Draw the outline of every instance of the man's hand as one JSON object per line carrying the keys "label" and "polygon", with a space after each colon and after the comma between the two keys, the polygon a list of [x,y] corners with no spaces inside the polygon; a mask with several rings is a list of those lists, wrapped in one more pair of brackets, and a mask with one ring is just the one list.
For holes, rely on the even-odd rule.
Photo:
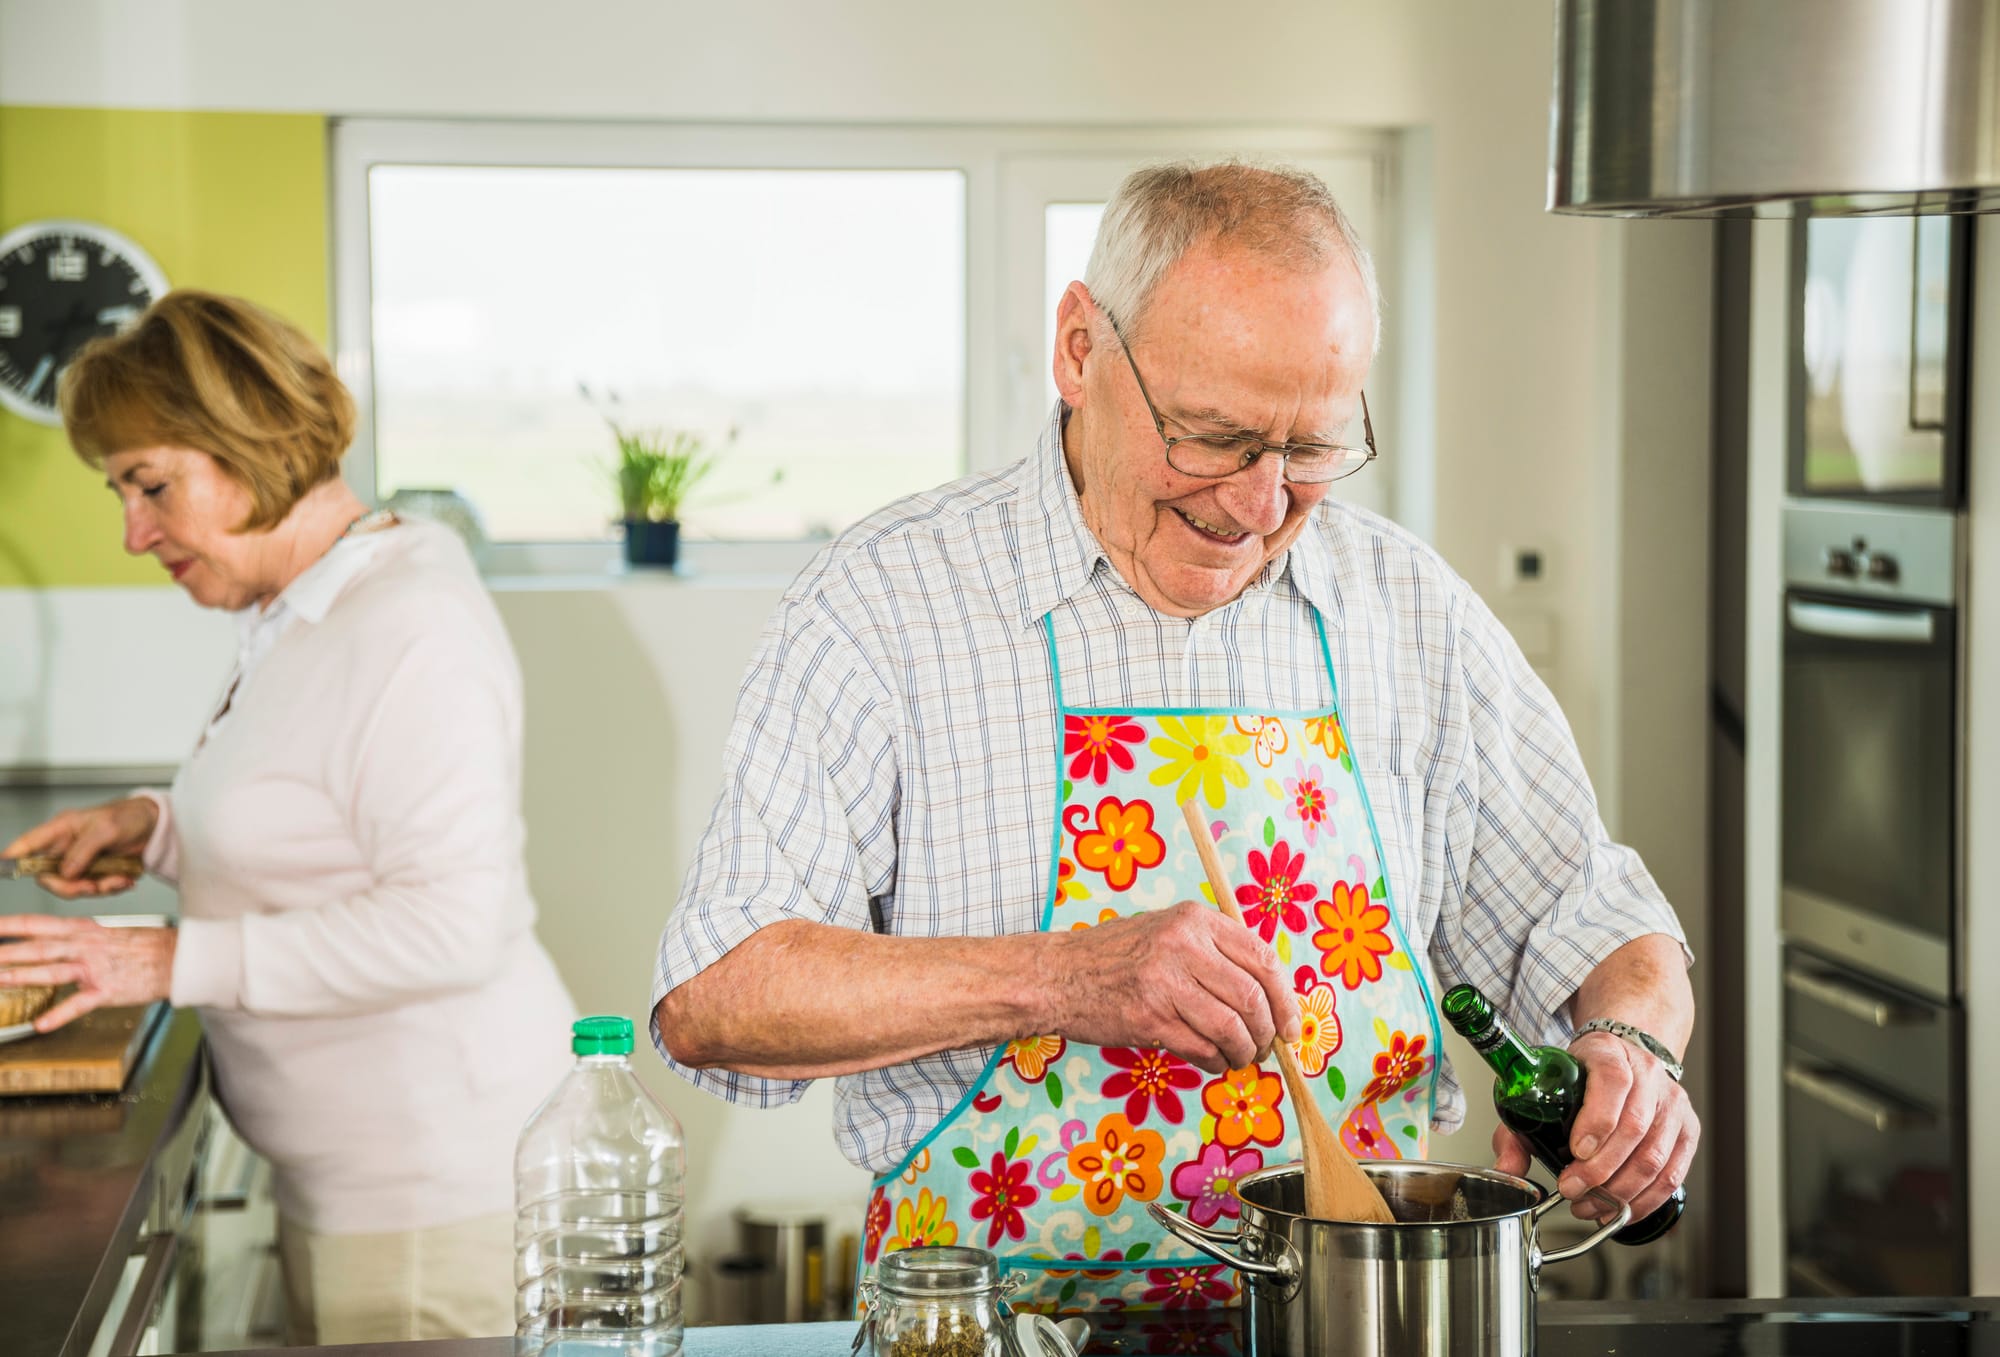
{"label": "man's hand", "polygon": [[94,859],[106,853],[137,856],[143,852],[159,819],[159,807],[148,797],[131,797],[77,810],[64,811],[20,835],[0,853],[0,858],[47,854],[61,858],[58,873],[37,878],[44,889],[63,899],[109,895],[131,889],[135,880],[127,875],[90,879],[81,875]]}
{"label": "man's hand", "polygon": [[[1600,1185],[1614,1199],[1630,1203],[1635,1222],[1653,1212],[1685,1179],[1699,1141],[1700,1125],[1684,1090],[1668,1076],[1660,1061],[1610,1033],[1592,1032],[1577,1040],[1570,1049],[1588,1073],[1585,1102],[1572,1128],[1571,1149],[1577,1159],[1558,1181],[1562,1194],[1572,1200],[1574,1214],[1587,1219],[1600,1218],[1606,1210],[1585,1193]],[[1524,1174],[1531,1159],[1525,1142],[1502,1125],[1494,1134],[1496,1165],[1503,1172]]]}
{"label": "man's hand", "polygon": [[1212,908],[1183,901],[1169,909],[1125,917],[1069,934],[1047,935],[1055,951],[1050,975],[1055,1033],[1085,1044],[1115,1047],[1159,1046],[1213,1074],[1246,1066],[1268,1052],[1276,1038],[1297,1041],[1300,1029],[1297,998],[1272,948],[1251,931]]}
{"label": "man's hand", "polygon": [[107,927],[89,919],[73,919],[44,915],[0,916],[0,965],[0,985],[77,985],[76,990],[34,1021],[38,1032],[49,1032],[98,1007],[134,1005],[168,997],[177,937],[175,929],[156,927]]}

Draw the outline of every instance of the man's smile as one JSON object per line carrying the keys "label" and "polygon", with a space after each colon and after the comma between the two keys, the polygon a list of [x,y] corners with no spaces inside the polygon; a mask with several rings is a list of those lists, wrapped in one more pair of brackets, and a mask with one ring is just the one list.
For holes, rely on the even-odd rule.
{"label": "man's smile", "polygon": [[1186,510],[1175,508],[1175,512],[1189,525],[1205,537],[1220,543],[1234,545],[1253,535],[1247,532],[1227,529],[1200,518]]}

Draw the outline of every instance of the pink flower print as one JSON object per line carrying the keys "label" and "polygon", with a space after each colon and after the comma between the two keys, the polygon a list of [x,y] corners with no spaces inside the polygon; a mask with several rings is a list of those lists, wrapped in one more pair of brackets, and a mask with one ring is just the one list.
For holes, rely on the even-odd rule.
{"label": "pink flower print", "polygon": [[1336,793],[1324,784],[1317,770],[1308,768],[1302,759],[1296,762],[1297,776],[1284,780],[1287,799],[1286,816],[1300,822],[1307,847],[1315,846],[1318,834],[1323,830],[1331,837],[1335,829],[1328,816],[1336,799]]}
{"label": "pink flower print", "polygon": [[1235,1184],[1240,1178],[1263,1167],[1262,1152],[1252,1146],[1234,1154],[1220,1143],[1212,1142],[1203,1147],[1200,1157],[1177,1167],[1172,1174],[1170,1185],[1175,1196],[1189,1203],[1189,1217],[1197,1225],[1208,1226],[1224,1216],[1239,1218],[1241,1205],[1235,1193]]}

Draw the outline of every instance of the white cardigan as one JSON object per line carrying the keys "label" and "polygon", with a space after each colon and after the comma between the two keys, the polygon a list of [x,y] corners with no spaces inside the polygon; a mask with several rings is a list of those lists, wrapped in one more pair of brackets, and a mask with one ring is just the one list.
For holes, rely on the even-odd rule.
{"label": "white cardigan", "polygon": [[571,1000],[534,932],[535,908],[525,876],[521,812],[522,685],[517,661],[497,613],[456,537],[432,523],[407,523],[337,545],[258,616],[246,615],[241,683],[167,793],[149,792],[163,812],[146,854],[147,868],[178,885],[183,913],[170,988],[173,1003],[202,1009],[221,1101],[244,1139],[272,1162],[279,1209],[306,1229],[330,1234],[414,1230],[512,1209],[512,1150],[521,1125],[566,1072]]}

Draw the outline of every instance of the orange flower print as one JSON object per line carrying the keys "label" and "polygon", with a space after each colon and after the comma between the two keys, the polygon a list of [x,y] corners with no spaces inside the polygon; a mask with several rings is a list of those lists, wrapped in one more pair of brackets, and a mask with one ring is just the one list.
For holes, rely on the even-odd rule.
{"label": "orange flower print", "polygon": [[1252,751],[1260,767],[1271,768],[1275,755],[1285,752],[1289,744],[1289,738],[1280,719],[1276,717],[1252,717],[1247,725],[1242,717],[1232,718],[1237,731],[1252,737]]}
{"label": "orange flower print", "polygon": [[1158,1132],[1134,1129],[1125,1116],[1113,1113],[1100,1120],[1095,1139],[1077,1144],[1067,1154],[1070,1172],[1082,1187],[1083,1200],[1093,1214],[1110,1215],[1127,1195],[1136,1201],[1153,1201],[1163,1188],[1164,1137]]}
{"label": "orange flower print", "polygon": [[1250,1142],[1275,1145],[1283,1139],[1284,1122],[1277,1110],[1283,1096],[1282,1081],[1276,1074],[1267,1074],[1254,1065],[1232,1070],[1207,1085],[1203,1091],[1203,1107],[1216,1118],[1215,1140],[1228,1149],[1237,1149]]}
{"label": "orange flower print", "polygon": [[1341,1024],[1334,1011],[1335,992],[1331,984],[1317,983],[1298,999],[1301,1018],[1301,1034],[1297,1047],[1299,1064],[1306,1075],[1316,1077],[1323,1073],[1331,1055],[1339,1050],[1343,1041]]}
{"label": "orange flower print", "polygon": [[1306,743],[1319,746],[1330,759],[1339,759],[1347,748],[1338,718],[1333,716],[1321,718],[1307,718],[1304,723]]}
{"label": "orange flower print", "polygon": [[1106,783],[1109,765],[1127,772],[1134,770],[1134,760],[1126,745],[1145,741],[1144,729],[1126,716],[1114,715],[1065,716],[1064,756],[1070,759],[1068,775],[1078,781],[1088,778],[1101,786]]}
{"label": "orange flower print", "polygon": [[891,1251],[928,1245],[949,1246],[957,1243],[958,1229],[956,1224],[946,1219],[947,1201],[943,1195],[934,1196],[927,1188],[922,1188],[915,1202],[905,1197],[895,1208],[896,1233],[887,1239],[885,1249]]}
{"label": "orange flower print", "polygon": [[1380,980],[1383,970],[1382,957],[1394,949],[1386,931],[1391,915],[1386,907],[1371,902],[1366,885],[1335,882],[1329,899],[1315,903],[1315,914],[1323,928],[1312,935],[1312,944],[1323,952],[1322,969],[1329,975],[1338,974],[1348,989],[1357,989],[1364,979],[1371,983]]}
{"label": "orange flower print", "polygon": [[1113,908],[1107,907],[1101,909],[1097,918],[1094,922],[1088,921],[1074,921],[1070,926],[1071,931],[1081,931],[1091,927],[1109,922],[1119,917],[1118,911]]}
{"label": "orange flower print", "polygon": [[1364,1101],[1372,1103],[1386,1101],[1420,1078],[1430,1064],[1423,1053],[1428,1037],[1420,1035],[1411,1040],[1404,1031],[1394,1032],[1389,1049],[1373,1057],[1373,1076],[1364,1093]]}
{"label": "orange flower print", "polygon": [[1373,1159],[1400,1159],[1402,1155],[1390,1136],[1382,1121],[1378,1103],[1364,1101],[1352,1111],[1342,1125],[1339,1133],[1342,1143],[1353,1157]]}
{"label": "orange flower print", "polygon": [[864,1260],[872,1265],[880,1251],[883,1239],[891,1219],[891,1211],[884,1189],[877,1188],[870,1199],[865,1215],[864,1240]]}
{"label": "orange flower print", "polygon": [[1153,809],[1149,802],[1136,799],[1128,804],[1108,795],[1097,804],[1095,829],[1086,828],[1080,821],[1087,812],[1081,805],[1070,805],[1064,813],[1065,828],[1074,838],[1075,859],[1082,868],[1102,873],[1111,889],[1122,892],[1132,885],[1140,869],[1158,866],[1166,856],[1163,837],[1153,831]]}
{"label": "orange flower print", "polygon": [[1055,889],[1055,902],[1058,907],[1074,902],[1086,901],[1090,896],[1090,891],[1082,882],[1076,879],[1077,871],[1075,863],[1068,858],[1059,858],[1057,881]]}
{"label": "orange flower print", "polygon": [[1017,1076],[1025,1083],[1039,1083],[1045,1076],[1049,1068],[1062,1054],[1066,1047],[1066,1038],[1051,1035],[1018,1040],[1007,1043],[1002,1058],[1011,1063]]}

